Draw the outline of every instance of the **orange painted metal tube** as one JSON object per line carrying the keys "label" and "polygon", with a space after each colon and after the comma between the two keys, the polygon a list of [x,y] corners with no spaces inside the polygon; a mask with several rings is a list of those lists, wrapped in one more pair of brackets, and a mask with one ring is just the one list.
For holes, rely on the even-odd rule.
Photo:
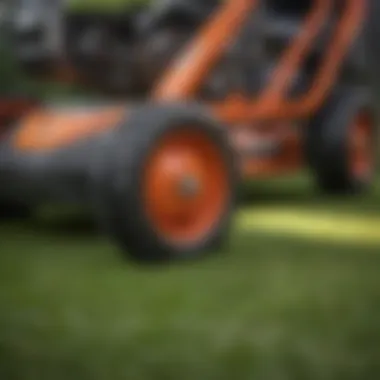
{"label": "orange painted metal tube", "polygon": [[[346,9],[341,20],[338,25],[335,35],[330,45],[327,49],[321,64],[321,68],[314,81],[310,93],[299,101],[288,102],[286,105],[290,112],[308,114],[320,107],[331,87],[335,85],[339,71],[344,61],[345,57],[349,52],[352,45],[366,17],[367,0],[346,0]],[[298,111],[299,109],[303,112]]]}
{"label": "orange painted metal tube", "polygon": [[199,33],[195,39],[185,48],[184,52],[179,54],[179,60],[175,61],[173,66],[171,66],[155,88],[152,95],[152,100],[157,101],[179,101],[191,98],[196,92],[207,75],[223,53],[228,45],[233,39],[244,24],[245,19],[255,10],[259,0],[229,0],[224,3],[219,10]]}
{"label": "orange painted metal tube", "polygon": [[[311,36],[315,34],[305,32],[289,49],[285,57],[285,66],[279,68],[272,83],[264,93],[256,99],[247,100],[242,97],[233,98],[224,102],[212,104],[211,108],[222,120],[233,123],[253,121],[259,119],[282,118],[302,118],[311,115],[320,107],[331,88],[335,85],[340,68],[366,16],[366,0],[346,0],[346,5],[341,19],[337,24],[335,32],[321,62],[320,68],[310,89],[303,97],[291,101],[281,99],[281,91],[289,81],[291,75],[297,68],[297,64],[306,53],[303,49],[306,40],[305,35]],[[313,12],[321,18],[321,10],[326,11],[331,0],[318,0]],[[316,20],[309,18],[310,25],[317,26]],[[298,57],[293,58],[289,52],[298,53]]]}
{"label": "orange painted metal tube", "polygon": [[287,50],[280,61],[272,75],[270,83],[269,83],[261,96],[261,100],[263,103],[272,102],[279,99],[283,96],[296,74],[302,62],[313,46],[313,43],[326,22],[332,7],[332,3],[331,0],[315,0],[315,4],[313,8],[308,14],[299,34]]}

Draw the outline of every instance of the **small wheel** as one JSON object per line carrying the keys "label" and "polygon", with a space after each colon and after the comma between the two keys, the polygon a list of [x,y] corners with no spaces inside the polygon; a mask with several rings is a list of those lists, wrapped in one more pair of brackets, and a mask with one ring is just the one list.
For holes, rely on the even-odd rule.
{"label": "small wheel", "polygon": [[233,152],[225,131],[198,106],[147,106],[134,111],[129,116],[126,122],[115,135],[115,139],[108,146],[106,155],[97,164],[96,182],[93,186],[98,217],[106,231],[131,257],[140,261],[162,261],[194,258],[214,249],[228,232],[233,215],[238,181]]}
{"label": "small wheel", "polygon": [[376,165],[376,152],[377,130],[370,102],[367,96],[354,87],[343,91],[337,91],[315,117],[307,129],[306,150],[307,159],[320,189],[328,193],[360,193],[368,190],[372,182]]}

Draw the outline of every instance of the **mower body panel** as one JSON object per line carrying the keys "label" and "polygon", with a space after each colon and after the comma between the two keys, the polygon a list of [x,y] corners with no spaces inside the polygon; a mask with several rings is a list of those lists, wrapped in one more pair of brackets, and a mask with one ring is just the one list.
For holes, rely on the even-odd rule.
{"label": "mower body panel", "polygon": [[7,133],[3,134],[0,143],[0,182],[5,185],[0,187],[0,200],[19,200],[25,203],[37,204],[49,201],[59,201],[81,203],[89,201],[88,197],[90,192],[87,186],[93,163],[97,155],[102,155],[117,128],[126,120],[127,114],[125,107],[104,106],[84,107],[37,108],[29,114],[21,118]]}
{"label": "mower body panel", "polygon": [[86,107],[81,106],[57,107],[42,107],[21,118],[15,132],[15,147],[22,151],[35,151],[35,152],[58,149],[85,138],[103,130],[110,129],[121,122],[126,113],[126,106],[100,106],[99,105]]}

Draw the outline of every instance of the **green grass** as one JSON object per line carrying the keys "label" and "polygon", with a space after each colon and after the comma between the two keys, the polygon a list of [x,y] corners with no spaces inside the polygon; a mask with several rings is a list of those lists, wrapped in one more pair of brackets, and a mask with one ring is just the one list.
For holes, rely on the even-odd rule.
{"label": "green grass", "polygon": [[351,199],[324,199],[312,192],[305,181],[280,182],[270,183],[253,183],[249,192],[249,203],[239,212],[230,245],[225,252],[195,264],[156,268],[143,268],[124,261],[116,249],[95,234],[91,225],[83,218],[45,216],[33,223],[11,223],[0,228],[0,379],[66,380],[173,379],[267,379],[272,380],[301,379],[377,379],[380,374],[380,247],[366,247],[305,240],[242,228],[242,215],[253,214],[258,207],[292,207],[296,209],[323,210],[341,214],[380,216],[380,183],[376,192],[365,198]]}
{"label": "green grass", "polygon": [[136,5],[145,4],[153,0],[110,0],[106,1],[102,0],[68,0],[68,6],[70,10],[79,11],[94,11],[94,10],[107,12],[122,9],[126,9],[134,7]]}

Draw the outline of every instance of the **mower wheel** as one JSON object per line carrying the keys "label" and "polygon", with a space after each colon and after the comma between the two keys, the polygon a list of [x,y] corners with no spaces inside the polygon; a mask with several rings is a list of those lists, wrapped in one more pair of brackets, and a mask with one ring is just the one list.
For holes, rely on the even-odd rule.
{"label": "mower wheel", "polygon": [[238,171],[235,164],[234,152],[230,145],[227,133],[204,109],[196,105],[156,106],[151,105],[139,107],[129,114],[125,122],[117,131],[94,166],[92,187],[98,220],[105,231],[133,260],[149,262],[162,262],[196,258],[221,246],[221,241],[226,239],[232,220],[236,197],[238,181]]}
{"label": "mower wheel", "polygon": [[336,92],[314,118],[307,129],[306,148],[306,154],[311,168],[314,173],[319,188],[325,192],[335,194],[363,193],[371,186],[376,165],[375,150],[376,152],[377,130],[371,105],[368,96],[356,88],[350,88]]}

